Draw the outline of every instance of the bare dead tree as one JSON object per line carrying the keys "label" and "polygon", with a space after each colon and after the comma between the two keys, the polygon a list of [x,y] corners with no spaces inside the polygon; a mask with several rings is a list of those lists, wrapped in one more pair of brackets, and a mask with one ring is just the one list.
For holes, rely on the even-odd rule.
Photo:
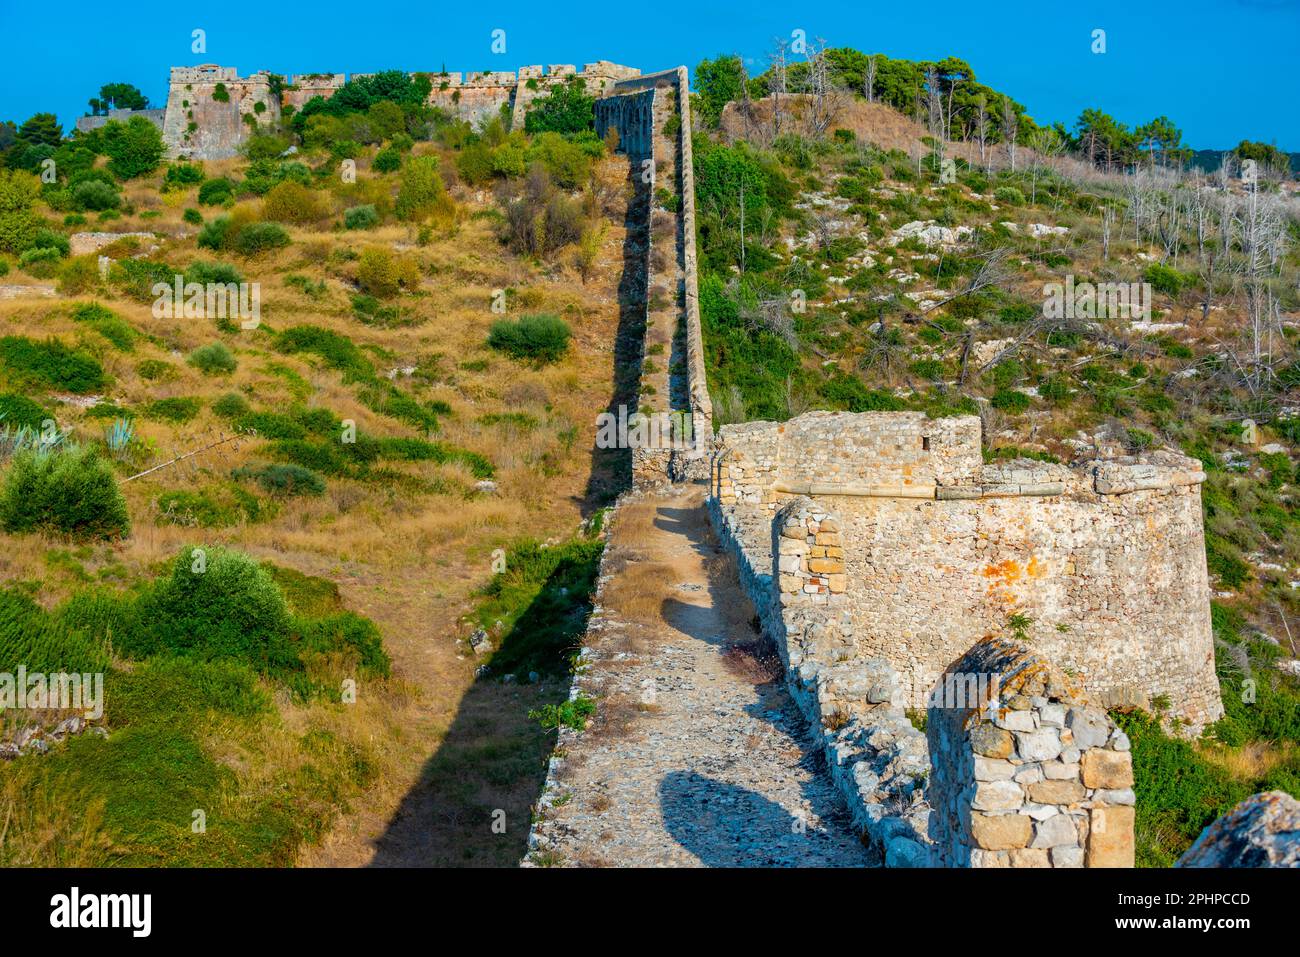
{"label": "bare dead tree", "polygon": [[868,103],[875,103],[875,84],[877,72],[877,55],[873,54],[867,57],[867,64],[864,73],[864,94]]}
{"label": "bare dead tree", "polygon": [[976,133],[979,149],[981,166],[984,168],[986,175],[989,171],[989,159],[987,149],[989,126],[989,118],[985,97],[982,93],[978,98],[975,125]]}
{"label": "bare dead tree", "polygon": [[782,98],[787,94],[788,56],[788,41],[783,38],[776,38],[774,50],[769,54],[770,69],[769,74],[769,91],[772,103],[773,138],[780,136],[782,120]]}
{"label": "bare dead tree", "polygon": [[1016,154],[1019,132],[1019,122],[1012,103],[1009,97],[1004,97],[1002,102],[1001,123],[1001,132],[1007,151],[1011,171],[1015,173],[1016,165]]}

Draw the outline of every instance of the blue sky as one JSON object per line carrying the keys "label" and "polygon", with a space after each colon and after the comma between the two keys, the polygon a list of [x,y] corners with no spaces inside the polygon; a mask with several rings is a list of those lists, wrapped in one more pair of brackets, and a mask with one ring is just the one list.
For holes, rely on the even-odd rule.
{"label": "blue sky", "polygon": [[[36,111],[53,110],[68,127],[105,81],[134,82],[159,106],[165,99],[168,66],[215,62],[249,72],[262,68],[281,73],[373,71],[379,69],[442,70],[514,69],[523,64],[612,60],[651,71],[727,52],[741,53],[761,69],[774,38],[800,29],[831,44],[921,60],[955,54],[969,61],[980,80],[1019,99],[1039,122],[1072,121],[1083,108],[1096,105],[1132,125],[1164,112],[1182,128],[1189,146],[1226,149],[1244,138],[1274,142],[1286,150],[1300,150],[1300,115],[1293,78],[1300,61],[1300,0],[1131,0],[1125,3],[1003,0],[991,4],[937,0],[770,2],[599,2],[369,3],[334,1],[178,4],[151,0],[119,5],[0,1],[0,34],[5,40],[5,80],[0,89],[0,119],[22,120]],[[198,27],[207,33],[207,54],[191,53],[191,32]],[[506,30],[506,54],[491,53],[492,30]],[[1091,53],[1093,29],[1106,30],[1106,53]]]}

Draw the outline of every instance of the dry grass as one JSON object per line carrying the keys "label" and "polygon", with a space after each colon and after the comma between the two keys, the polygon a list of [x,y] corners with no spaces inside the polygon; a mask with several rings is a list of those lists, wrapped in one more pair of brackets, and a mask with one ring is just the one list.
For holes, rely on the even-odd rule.
{"label": "dry grass", "polygon": [[[374,856],[377,841],[459,721],[473,680],[473,662],[461,657],[454,638],[478,588],[490,575],[490,551],[518,538],[568,536],[589,509],[595,410],[605,408],[612,390],[627,160],[613,157],[598,167],[598,207],[609,215],[594,268],[583,283],[564,255],[553,264],[518,260],[498,243],[485,199],[458,190],[464,216],[420,247],[413,228],[392,224],[361,234],[293,226],[291,246],[252,260],[195,248],[196,228],[180,218],[186,207],[198,207],[207,220],[223,211],[197,205],[195,189],[159,195],[160,176],[128,184],[126,195],[136,212],[101,225],[92,220],[79,230],[154,231],[160,248],[148,255],[183,268],[197,259],[229,262],[262,287],[262,329],[227,334],[210,321],[155,319],[149,306],[102,289],[77,301],[100,300],[142,334],[132,352],[120,352],[72,316],[69,300],[27,297],[0,300],[0,335],[55,336],[95,354],[112,380],[105,399],[134,411],[159,398],[199,397],[204,408],[193,421],[180,425],[134,416],[137,433],[152,449],[147,465],[196,446],[229,425],[210,410],[224,393],[240,392],[256,410],[281,411],[295,403],[325,408],[373,436],[410,436],[411,427],[369,410],[339,373],[309,354],[282,355],[272,350],[272,332],[300,324],[317,325],[351,338],[382,374],[414,366],[414,375],[394,374],[395,385],[422,401],[443,401],[452,407],[434,438],[484,455],[495,466],[496,495],[414,495],[395,486],[330,477],[324,496],[281,501],[273,520],[218,529],[181,528],[158,523],[158,496],[226,482],[232,469],[267,460],[260,441],[245,441],[123,486],[134,529],[130,539],[77,552],[76,562],[50,559],[67,544],[37,535],[0,536],[0,579],[41,581],[40,601],[53,606],[106,569],[121,584],[152,577],[162,562],[193,541],[232,544],[258,557],[337,582],[347,606],[376,620],[394,662],[394,679],[371,686],[354,707],[279,703],[276,725],[254,741],[225,726],[206,736],[206,747],[240,777],[241,800],[256,801],[302,764],[301,735],[318,729],[364,754],[377,771],[372,786],[317,847],[304,850],[303,863],[359,864]],[[508,313],[553,311],[571,324],[573,347],[560,363],[538,369],[516,363],[486,349],[493,291],[506,288]],[[376,244],[416,258],[423,278],[419,289],[398,299],[406,325],[364,325],[353,314],[354,253]],[[71,864],[69,833],[96,834],[98,818],[49,795],[49,806],[24,808],[40,827],[21,826],[25,844],[2,846],[0,858]],[[190,350],[220,339],[240,362],[231,375],[206,376],[184,362]],[[476,479],[462,466],[387,462],[384,467],[470,489]],[[499,802],[506,791],[514,828],[526,828],[531,779],[478,798]],[[56,417],[86,439],[98,435],[108,422],[89,418],[71,404],[57,404]],[[137,368],[146,359],[167,361],[173,369],[165,380],[144,380]],[[313,299],[285,280],[294,274],[325,283],[325,294]],[[338,187],[326,198],[332,215],[359,201],[355,193]],[[533,728],[521,714],[491,733],[508,738]],[[40,833],[62,833],[64,850],[51,856]],[[208,176],[236,171],[242,161],[204,164]],[[491,415],[522,414],[529,420],[491,424]],[[456,845],[455,828],[447,827],[441,852]]]}

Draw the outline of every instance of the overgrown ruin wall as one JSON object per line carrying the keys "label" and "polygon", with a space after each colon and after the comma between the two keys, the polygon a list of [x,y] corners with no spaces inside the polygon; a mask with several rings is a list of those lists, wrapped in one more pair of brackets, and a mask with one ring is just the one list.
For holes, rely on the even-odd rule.
{"label": "overgrown ruin wall", "polygon": [[212,160],[233,157],[255,127],[277,124],[281,116],[280,99],[272,94],[270,73],[261,72],[242,79],[234,68],[207,64],[194,67],[172,67],[168,98],[163,126],[163,139],[171,158]]}
{"label": "overgrown ruin wall", "polygon": [[792,496],[808,494],[842,523],[844,575],[854,584],[846,608],[860,655],[886,658],[910,688],[929,689],[948,665],[982,636],[1003,631],[1012,615],[1027,616],[1026,638],[1050,662],[1078,676],[1102,704],[1149,704],[1154,696],[1168,696],[1171,711],[1196,729],[1222,715],[1214,664],[1199,485],[1204,477],[1198,462],[1172,453],[1155,453],[1135,459],[1091,462],[1077,468],[1031,461],[983,464],[976,416],[931,421],[919,413],[809,413],[785,424],[752,423],[724,428],[715,462],[713,494],[721,511],[735,512],[740,525],[769,522]]}
{"label": "overgrown ruin wall", "polygon": [[[232,158],[251,132],[242,117],[251,114],[261,124],[278,122],[283,106],[298,110],[316,96],[328,99],[348,81],[345,73],[301,74],[289,77],[277,97],[271,93],[271,73],[261,72],[242,79],[234,68],[208,64],[196,67],[172,67],[167,106],[162,123],[170,156],[200,159]],[[640,70],[602,60],[585,64],[581,70],[569,64],[523,66],[517,71],[425,72],[433,85],[427,103],[476,126],[504,113],[513,127],[522,127],[527,108],[535,99],[549,95],[557,86],[575,77],[583,81],[587,94],[600,98],[620,82],[639,75]],[[230,94],[229,104],[211,98],[220,82]],[[257,102],[263,103],[263,112],[254,112]],[[353,80],[370,74],[351,74]]]}

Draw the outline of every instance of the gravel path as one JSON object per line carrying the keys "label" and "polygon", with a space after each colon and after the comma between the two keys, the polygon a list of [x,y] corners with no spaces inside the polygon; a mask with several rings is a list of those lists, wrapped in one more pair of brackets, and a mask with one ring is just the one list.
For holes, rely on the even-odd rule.
{"label": "gravel path", "polygon": [[599,701],[598,715],[581,735],[564,737],[562,762],[545,797],[544,820],[537,826],[533,863],[605,866],[868,866],[876,862],[847,827],[847,819],[773,659],[765,654],[751,623],[753,610],[737,585],[735,571],[714,541],[698,489],[627,501],[618,511],[611,533],[598,609],[588,641],[591,664],[578,680],[584,693]]}

